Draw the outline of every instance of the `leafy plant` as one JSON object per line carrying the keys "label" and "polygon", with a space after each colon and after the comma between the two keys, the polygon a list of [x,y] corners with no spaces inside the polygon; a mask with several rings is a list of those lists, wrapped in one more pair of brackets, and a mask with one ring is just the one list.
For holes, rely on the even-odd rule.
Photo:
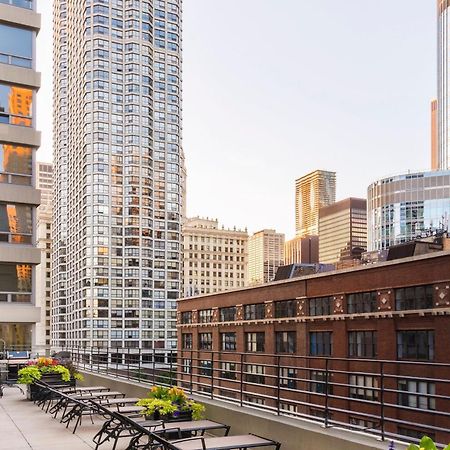
{"label": "leafy plant", "polygon": [[147,416],[152,415],[157,411],[162,416],[175,416],[181,412],[187,412],[191,411],[193,420],[200,420],[204,417],[205,407],[201,404],[189,399],[183,389],[176,387],[171,388],[160,386],[154,386],[151,389],[147,398],[138,401],[136,405],[145,407],[143,414]]}
{"label": "leafy plant", "polygon": [[[421,440],[420,441],[419,445],[414,444],[410,444],[407,448],[407,450],[438,450],[435,444],[432,439],[427,436],[423,436]],[[443,449],[444,450],[450,450],[450,444]]]}
{"label": "leafy plant", "polygon": [[35,380],[39,380],[43,377],[42,376],[41,372],[37,366],[26,366],[18,371],[18,381],[16,381],[20,384],[32,384]]}

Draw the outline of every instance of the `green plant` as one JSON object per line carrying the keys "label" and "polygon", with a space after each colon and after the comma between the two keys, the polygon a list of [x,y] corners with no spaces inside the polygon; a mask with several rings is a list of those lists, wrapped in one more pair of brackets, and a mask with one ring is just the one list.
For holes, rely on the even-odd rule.
{"label": "green plant", "polygon": [[161,416],[169,416],[173,414],[177,410],[177,406],[173,404],[170,400],[166,399],[167,400],[156,398],[147,398],[139,400],[136,404],[138,406],[142,406],[146,408],[143,412],[144,416],[149,416],[153,415],[157,410]]}
{"label": "green plant", "polygon": [[191,410],[192,412],[192,419],[195,420],[200,420],[204,419],[205,413],[205,406],[199,403],[192,400],[189,400],[182,408],[183,411],[187,411]]}
{"label": "green plant", "polygon": [[[407,448],[407,450],[438,450],[435,444],[432,439],[427,436],[423,436],[421,440],[420,441],[419,445],[414,444],[410,444]],[[450,444],[443,449],[444,450],[450,450]]]}
{"label": "green plant", "polygon": [[16,381],[20,384],[32,384],[35,380],[39,380],[43,377],[42,376],[41,372],[37,366],[28,366],[23,368],[18,371],[18,381]]}

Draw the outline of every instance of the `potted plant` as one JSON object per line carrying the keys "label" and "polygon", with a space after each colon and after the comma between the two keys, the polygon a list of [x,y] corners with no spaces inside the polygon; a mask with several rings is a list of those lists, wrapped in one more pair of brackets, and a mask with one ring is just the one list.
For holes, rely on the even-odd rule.
{"label": "potted plant", "polygon": [[[410,444],[407,449],[408,450],[438,450],[435,444],[431,438],[427,436],[423,436],[421,440],[420,441],[419,445],[414,444]],[[444,450],[450,450],[450,444],[443,449]]]}
{"label": "potted plant", "polygon": [[162,419],[166,421],[195,420],[201,420],[204,416],[205,408],[203,405],[188,398],[184,391],[181,388],[175,387],[170,388],[158,386],[154,386],[150,391],[148,397],[138,401],[136,405],[145,407],[143,414],[149,419],[157,420]]}
{"label": "potted plant", "polygon": [[29,361],[26,367],[19,370],[18,384],[27,384],[27,396],[30,400],[34,400],[39,389],[33,384],[37,380],[41,380],[51,385],[60,384],[74,385],[77,380],[82,380],[83,378],[82,374],[78,373],[73,365],[69,368],[64,365],[60,364],[57,359],[41,357],[36,360]]}

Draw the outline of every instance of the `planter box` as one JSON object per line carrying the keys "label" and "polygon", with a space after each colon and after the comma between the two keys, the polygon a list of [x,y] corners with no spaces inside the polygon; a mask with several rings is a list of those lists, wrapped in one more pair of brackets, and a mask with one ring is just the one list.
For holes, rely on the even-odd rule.
{"label": "planter box", "polygon": [[[74,387],[76,384],[76,380],[71,380],[68,382],[63,381],[60,374],[43,374],[41,380],[51,386],[62,385],[67,385],[67,387]],[[27,399],[34,401],[39,399],[40,387],[34,384],[29,384],[31,385],[27,385]]]}

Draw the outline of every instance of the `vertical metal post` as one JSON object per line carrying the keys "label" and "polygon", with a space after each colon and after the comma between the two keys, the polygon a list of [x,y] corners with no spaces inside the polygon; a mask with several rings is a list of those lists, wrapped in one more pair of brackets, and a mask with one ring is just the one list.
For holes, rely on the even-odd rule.
{"label": "vertical metal post", "polygon": [[155,380],[155,372],[156,368],[155,359],[156,352],[154,347],[153,349],[152,366],[153,367],[152,374],[153,385],[155,386],[156,385]]}
{"label": "vertical metal post", "polygon": [[173,385],[172,381],[173,381],[172,377],[173,363],[173,355],[172,350],[171,348],[169,355],[170,360],[169,369],[169,384],[171,388]]}
{"label": "vertical metal post", "polygon": [[280,406],[281,386],[281,374],[280,361],[280,357],[279,355],[276,357],[277,361],[276,367],[277,371],[277,376],[276,380],[277,386],[277,414],[279,417],[280,413]]}
{"label": "vertical metal post", "polygon": [[190,353],[190,392],[192,395],[193,391],[193,355],[193,351],[191,348]]}
{"label": "vertical metal post", "polygon": [[109,362],[110,354],[110,350],[109,346],[107,346],[106,353],[106,374],[109,374]]}
{"label": "vertical metal post", "polygon": [[325,395],[326,393],[325,402],[325,414],[324,427],[327,428],[329,424],[329,372],[329,360],[327,357],[326,361],[325,380]]}
{"label": "vertical metal post", "polygon": [[118,352],[119,350],[117,346],[116,348],[116,377],[120,376],[119,375],[119,365]]}
{"label": "vertical metal post", "polygon": [[244,353],[241,353],[240,362],[240,404],[241,408],[243,405],[243,375],[244,369],[243,371],[244,359]]}
{"label": "vertical metal post", "polygon": [[139,382],[140,382],[142,378],[141,377],[141,358],[142,356],[141,351],[141,347],[139,347],[138,356],[138,377],[137,377]]}
{"label": "vertical metal post", "polygon": [[211,351],[211,399],[215,398],[214,397],[214,353],[215,352]]}
{"label": "vertical metal post", "polygon": [[381,360],[380,365],[380,420],[381,436],[381,440],[384,441],[385,439],[385,415],[384,394],[384,364]]}
{"label": "vertical metal post", "polygon": [[90,369],[93,373],[94,370],[93,365],[93,348],[91,345],[90,352]]}
{"label": "vertical metal post", "polygon": [[129,381],[130,377],[130,348],[128,348],[128,357],[126,367],[127,365],[127,378]]}

